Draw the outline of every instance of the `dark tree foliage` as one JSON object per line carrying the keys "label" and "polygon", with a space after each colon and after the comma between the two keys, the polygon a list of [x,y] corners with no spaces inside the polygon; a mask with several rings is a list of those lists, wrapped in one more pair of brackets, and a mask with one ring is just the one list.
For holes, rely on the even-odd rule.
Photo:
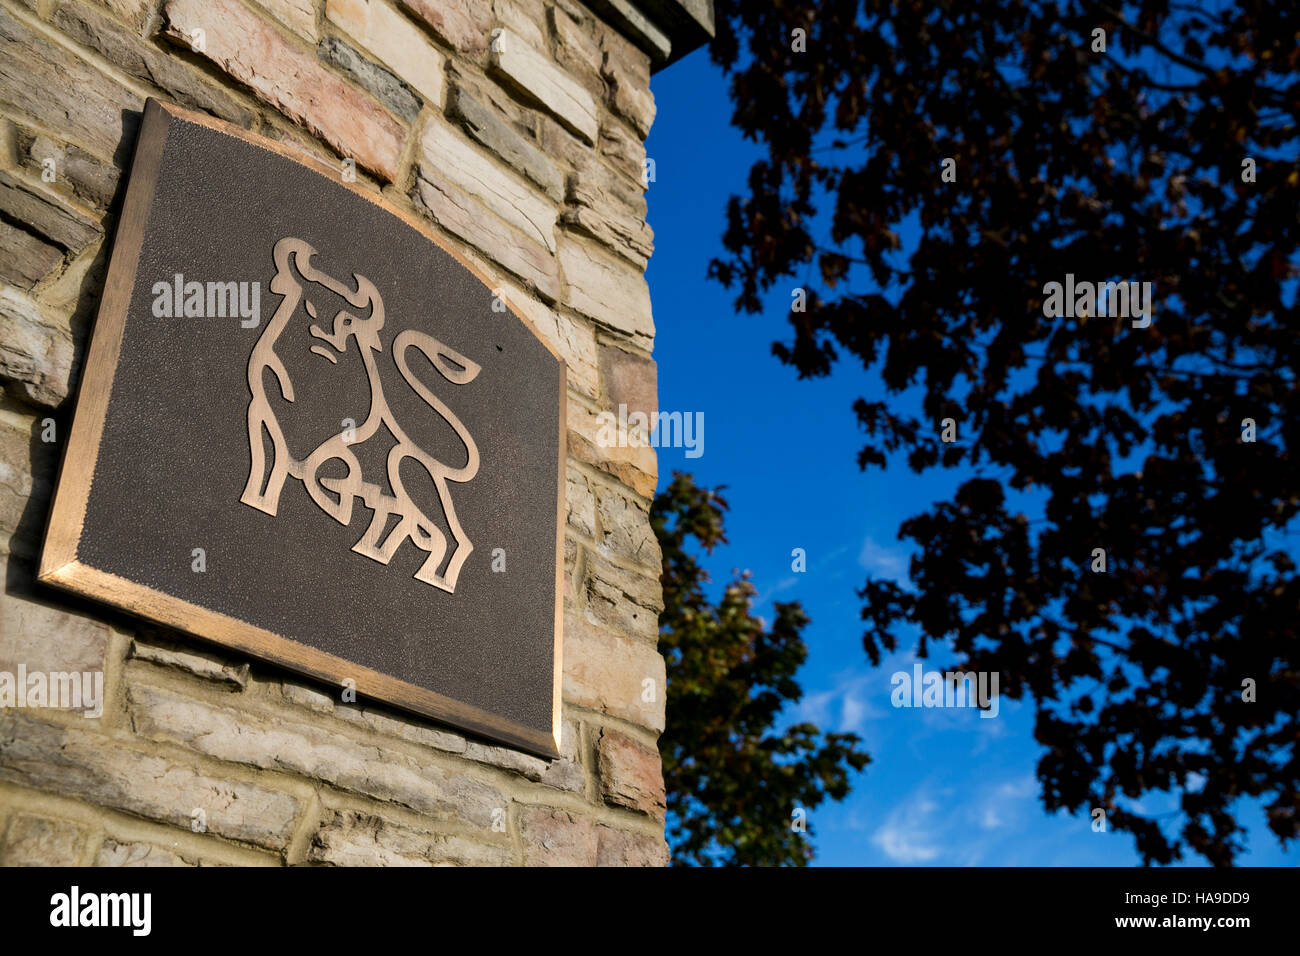
{"label": "dark tree foliage", "polygon": [[717,491],[698,488],[689,475],[675,473],[672,483],[654,499],[651,519],[663,551],[664,610],[660,618],[660,648],[667,662],[667,725],[660,742],[668,800],[668,833],[676,865],[806,865],[812,858],[810,822],[805,830],[795,829],[795,810],[810,811],[828,796],[838,801],[848,794],[850,770],[863,770],[870,758],[856,749],[856,734],[822,733],[814,724],[802,723],[780,729],[775,725],[785,705],[799,701],[803,691],[794,677],[808,655],[801,633],[809,621],[798,603],[775,603],[775,619],[770,626],[752,614],[753,586],[744,574],[731,582],[715,606],[703,592],[709,577],[686,547],[709,551],[726,542],[722,520],[727,504]]}
{"label": "dark tree foliage", "polygon": [[[1300,7],[1290,3],[875,2],[717,1],[718,33],[711,54],[731,75],[735,125],[767,151],[727,210],[724,256],[710,267],[749,313],[772,288],[786,296],[815,267],[820,283],[773,352],[803,377],[828,375],[840,360],[863,363],[894,397],[914,386],[923,397],[910,415],[901,401],[857,401],[854,411],[867,439],[857,459],[864,470],[903,456],[912,469],[963,468],[966,478],[950,499],[901,523],[898,537],[916,542],[912,590],[870,579],[863,588],[866,653],[877,663],[904,621],[971,670],[1000,671],[1011,696],[1034,700],[1042,798],[1048,810],[1106,808],[1110,825],[1130,832],[1147,863],[1180,859],[1188,848],[1216,864],[1230,864],[1243,847],[1233,802],[1245,795],[1262,799],[1270,828],[1284,844],[1300,831],[1300,654],[1296,626],[1300,594],[1286,536],[1300,502],[1300,401],[1296,383],[1297,112],[1300,108]],[[1153,281],[1155,310],[1149,329],[1114,318],[1044,318],[1044,285],[1070,273],[1080,280]],[[1137,811],[1137,798],[1167,790],[1181,809],[1163,820]],[[942,419],[958,422],[959,442],[940,443]],[[1105,548],[1107,573],[1091,572],[1092,549]],[[956,183],[940,181],[943,158],[956,159]],[[1106,29],[1107,52],[1092,51],[1096,27]],[[792,50],[794,29],[806,30],[806,53]],[[1242,441],[1246,418],[1258,424],[1257,442]],[[1243,701],[1244,680],[1256,681],[1256,702]]]}

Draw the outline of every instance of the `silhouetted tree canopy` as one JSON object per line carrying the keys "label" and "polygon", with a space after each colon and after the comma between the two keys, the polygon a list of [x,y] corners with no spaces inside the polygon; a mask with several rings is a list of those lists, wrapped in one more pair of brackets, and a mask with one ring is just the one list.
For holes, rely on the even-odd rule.
{"label": "silhouetted tree canopy", "polygon": [[663,551],[664,610],[660,617],[660,648],[667,660],[667,726],[660,741],[668,799],[668,833],[675,865],[804,865],[812,859],[810,811],[828,796],[840,800],[849,792],[849,769],[862,770],[870,758],[856,749],[856,734],[822,733],[816,726],[805,722],[778,729],[782,708],[803,696],[795,675],[808,653],[800,632],[810,622],[798,603],[775,603],[775,620],[769,625],[751,613],[755,589],[744,574],[731,582],[716,606],[703,591],[709,577],[686,546],[707,551],[726,543],[722,516],[727,504],[718,491],[698,488],[689,475],[676,473],[671,484],[655,498],[651,519]]}
{"label": "silhouetted tree canopy", "polygon": [[[813,269],[818,281],[773,352],[805,378],[859,363],[885,386],[887,401],[860,399],[853,409],[865,435],[860,467],[963,468],[965,478],[950,499],[901,522],[898,536],[917,545],[908,585],[870,578],[863,589],[866,652],[877,664],[905,622],[920,629],[920,652],[939,650],[967,669],[1002,672],[1004,693],[1034,702],[1042,798],[1048,810],[1105,808],[1111,827],[1129,831],[1146,862],[1169,863],[1189,850],[1228,865],[1243,847],[1235,800],[1261,798],[1270,828],[1284,844],[1300,832],[1300,650],[1296,627],[1300,598],[1289,534],[1300,498],[1300,393],[1296,386],[1297,112],[1300,107],[1300,9],[1294,3],[870,2],[717,1],[718,33],[711,54],[730,74],[735,124],[766,151],[728,207],[723,254],[710,273],[738,293],[737,308],[757,313],[770,292],[786,301]],[[1155,308],[1149,328],[1111,317],[1046,318],[1045,284],[1075,279],[1153,282]],[[1179,811],[1162,819],[1138,806],[1154,790],[1174,794]],[[941,442],[942,419],[955,419],[958,441]],[[944,159],[954,159],[955,182],[941,181]],[[1106,571],[1092,571],[1095,548],[1105,549]],[[1095,51],[1094,29],[1105,29],[1106,52]]]}

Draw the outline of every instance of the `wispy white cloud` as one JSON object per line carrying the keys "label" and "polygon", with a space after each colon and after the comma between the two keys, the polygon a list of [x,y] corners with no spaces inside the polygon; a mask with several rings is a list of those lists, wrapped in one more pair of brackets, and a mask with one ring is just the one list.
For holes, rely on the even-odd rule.
{"label": "wispy white cloud", "polygon": [[1016,818],[1023,818],[1029,810],[1024,804],[1038,792],[1037,780],[1030,774],[1000,783],[985,793],[976,810],[978,824],[982,829],[991,830],[1000,829],[1009,825]]}
{"label": "wispy white cloud", "polygon": [[859,550],[858,563],[864,570],[881,577],[902,580],[907,577],[911,557],[900,548],[880,545],[870,535],[866,535]]}
{"label": "wispy white cloud", "polygon": [[[827,689],[805,694],[794,710],[794,721],[814,723],[824,729],[833,728],[839,732],[863,734],[868,721],[883,719],[888,713],[872,702],[874,692],[878,690],[880,674],[874,671],[847,671],[836,675],[833,686]],[[887,693],[882,699],[887,700]]]}
{"label": "wispy white cloud", "polygon": [[807,722],[823,726],[828,722],[831,706],[835,699],[835,691],[828,690],[814,693],[805,693],[794,709],[793,718],[794,722]]}
{"label": "wispy white cloud", "polygon": [[755,602],[755,606],[761,606],[775,599],[778,595],[795,587],[799,584],[800,580],[797,575],[792,575],[777,582],[771,589],[764,593],[757,596]]}
{"label": "wispy white cloud", "polygon": [[892,863],[962,866],[982,866],[992,857],[1004,856],[1007,849],[1017,841],[1008,839],[1008,828],[1017,828],[1016,840],[1020,837],[1024,822],[1034,813],[1032,801],[1038,791],[1037,781],[1031,773],[992,781],[971,791],[952,786],[936,787],[933,781],[925,782],[889,811],[870,837],[871,842]]}
{"label": "wispy white cloud", "polygon": [[986,803],[981,810],[979,824],[983,829],[990,830],[998,829],[1006,825],[1006,820],[1000,815],[1000,808],[994,804]]}
{"label": "wispy white cloud", "polygon": [[860,729],[866,718],[869,711],[868,705],[856,696],[850,694],[845,696],[842,703],[840,727],[841,732],[856,732]]}
{"label": "wispy white cloud", "polygon": [[824,559],[824,563],[831,563],[837,559],[848,551],[848,546],[841,546],[828,553]]}
{"label": "wispy white cloud", "polygon": [[[772,601],[785,592],[793,589],[809,578],[820,578],[828,567],[837,563],[839,558],[849,550],[847,546],[842,546],[824,555],[820,555],[815,553],[808,555],[809,560],[805,571],[794,573],[777,581],[777,583],[765,590],[760,589],[755,599],[755,606],[758,607]],[[839,576],[839,572],[830,576],[832,579]]]}
{"label": "wispy white cloud", "polygon": [[940,804],[928,798],[918,798],[909,800],[890,811],[883,823],[872,836],[872,842],[891,860],[898,863],[925,863],[935,861],[940,855],[940,849],[936,844],[938,839],[936,815]]}
{"label": "wispy white cloud", "polygon": [[1037,779],[1032,775],[1027,774],[1021,777],[1002,783],[998,789],[999,794],[1005,797],[1022,799],[1034,796],[1038,793],[1039,787]]}

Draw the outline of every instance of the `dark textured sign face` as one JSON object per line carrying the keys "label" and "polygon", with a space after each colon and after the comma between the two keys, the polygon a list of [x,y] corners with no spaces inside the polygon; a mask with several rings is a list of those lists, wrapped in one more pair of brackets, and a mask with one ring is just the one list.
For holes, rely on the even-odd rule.
{"label": "dark textured sign face", "polygon": [[525,321],[423,226],[322,166],[305,165],[278,146],[152,100],[147,106],[43,553],[42,579],[348,689],[538,753],[554,754],[558,736],[565,367]]}

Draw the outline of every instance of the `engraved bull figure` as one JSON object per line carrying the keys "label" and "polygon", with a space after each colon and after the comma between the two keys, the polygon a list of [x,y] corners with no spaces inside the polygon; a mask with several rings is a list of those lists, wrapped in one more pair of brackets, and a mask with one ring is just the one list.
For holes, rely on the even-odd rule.
{"label": "engraved bull figure", "polygon": [[[410,371],[407,352],[416,348],[450,384],[466,385],[480,373],[480,366],[425,333],[406,329],[391,341],[391,356],[405,383],[450,426],[468,453],[464,466],[451,468],[419,448],[397,421],[384,394],[377,357],[385,350],[380,335],[385,323],[384,303],[372,282],[354,273],[355,290],[310,265],[316,250],[299,238],[285,237],[274,248],[275,275],[270,290],[283,298],[253,349],[248,368],[248,382],[252,397],[246,414],[252,467],[240,501],[273,516],[288,476],[300,479],[314,503],[343,526],[350,524],[356,498],[373,513],[368,528],[351,550],[386,566],[406,540],[429,555],[414,578],[453,593],[459,572],[474,547],[455,516],[449,483],[469,481],[477,474],[480,460],[475,441],[457,416]],[[310,337],[320,340],[309,351],[334,363],[355,343],[369,384],[369,409],[362,423],[326,438],[302,459],[294,459],[267,392],[267,370],[273,375],[283,401],[294,403],[294,382],[275,347],[301,305],[311,321]],[[402,482],[401,465],[409,460],[417,463],[431,478],[453,541],[447,566],[440,571],[448,549],[447,535],[414,502]],[[385,427],[395,441],[385,460],[389,492],[379,483],[365,481],[355,449],[375,436]],[[332,315],[319,314],[303,281],[321,286],[346,303]],[[346,467],[344,477],[321,476],[323,466]],[[268,460],[264,441],[268,438],[272,449]]]}

